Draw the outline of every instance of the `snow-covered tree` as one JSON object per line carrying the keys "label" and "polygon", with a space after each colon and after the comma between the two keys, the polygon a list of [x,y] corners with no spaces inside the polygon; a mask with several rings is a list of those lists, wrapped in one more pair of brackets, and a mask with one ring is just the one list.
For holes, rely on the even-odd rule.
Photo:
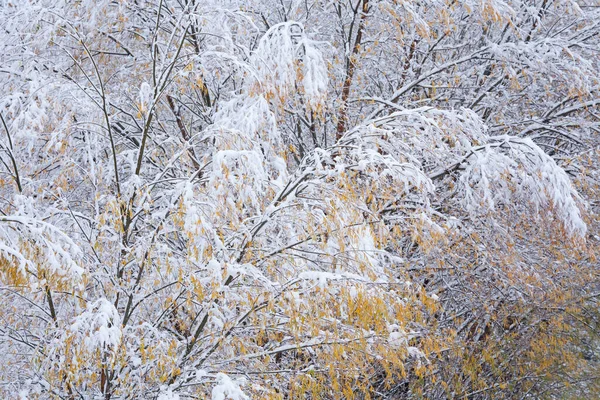
{"label": "snow-covered tree", "polygon": [[28,398],[174,399],[323,398],[456,398],[589,396],[599,389],[598,290],[600,123],[600,8],[596,2],[563,0],[451,1],[334,0],[90,1],[0,0],[0,172],[0,396]]}

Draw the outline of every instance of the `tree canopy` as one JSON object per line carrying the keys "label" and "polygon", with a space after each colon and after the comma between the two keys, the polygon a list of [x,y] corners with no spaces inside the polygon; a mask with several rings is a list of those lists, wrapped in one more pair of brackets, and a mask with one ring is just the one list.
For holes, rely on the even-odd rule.
{"label": "tree canopy", "polygon": [[31,399],[298,399],[589,398],[600,392],[600,271],[598,257],[600,241],[600,5],[597,0],[51,0],[0,0],[0,397]]}

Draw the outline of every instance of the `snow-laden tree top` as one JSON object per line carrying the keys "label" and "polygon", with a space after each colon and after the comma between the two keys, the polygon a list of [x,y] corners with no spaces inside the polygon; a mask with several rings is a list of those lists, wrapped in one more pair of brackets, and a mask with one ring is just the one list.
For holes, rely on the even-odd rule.
{"label": "snow-laden tree top", "polygon": [[570,395],[587,397],[597,386],[589,374],[597,363],[598,281],[597,277],[600,104],[600,8],[594,0],[426,1],[357,0],[213,1],[54,1],[0,0],[0,397],[129,399],[368,398],[473,398]]}

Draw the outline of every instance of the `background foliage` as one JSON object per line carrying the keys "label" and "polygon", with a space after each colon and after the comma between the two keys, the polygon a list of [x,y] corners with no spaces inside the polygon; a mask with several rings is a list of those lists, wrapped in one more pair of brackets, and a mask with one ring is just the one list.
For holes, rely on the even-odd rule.
{"label": "background foliage", "polygon": [[62,1],[0,0],[0,300],[0,396],[8,398],[114,399],[379,398],[591,398],[600,391],[598,334],[600,283],[598,274],[600,147],[600,4],[595,0],[423,0],[132,0]]}

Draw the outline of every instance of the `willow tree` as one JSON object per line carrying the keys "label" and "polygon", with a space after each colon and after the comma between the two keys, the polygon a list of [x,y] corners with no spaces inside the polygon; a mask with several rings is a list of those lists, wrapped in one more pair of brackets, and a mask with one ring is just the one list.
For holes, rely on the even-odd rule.
{"label": "willow tree", "polygon": [[0,9],[2,157],[0,236],[0,307],[1,393],[29,398],[211,398],[216,399],[291,398],[457,397],[587,395],[597,389],[597,245],[599,58],[597,52],[600,15],[592,2],[425,2],[373,1],[205,2],[160,0],[75,2],[5,1]]}

